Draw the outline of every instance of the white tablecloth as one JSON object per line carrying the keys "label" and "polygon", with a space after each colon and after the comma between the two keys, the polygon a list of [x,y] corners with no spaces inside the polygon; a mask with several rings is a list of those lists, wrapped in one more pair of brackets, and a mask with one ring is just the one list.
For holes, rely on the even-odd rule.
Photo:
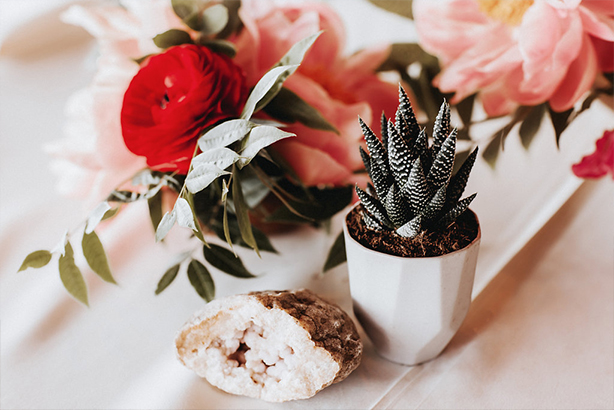
{"label": "white tablecloth", "polygon": [[[600,110],[579,121],[563,137],[561,151],[557,151],[550,128],[543,127],[529,152],[524,152],[516,138],[508,139],[505,152],[495,172],[479,161],[467,191],[479,191],[474,208],[482,221],[483,237],[472,308],[460,331],[440,357],[421,366],[403,367],[378,358],[366,337],[364,362],[346,381],[326,389],[310,400],[275,405],[225,394],[186,370],[174,357],[173,342],[175,332],[203,303],[182,275],[162,295],[154,296],[155,284],[173,258],[174,250],[153,243],[153,236],[134,234],[150,228],[145,207],[136,204],[118,216],[119,220],[100,234],[109,253],[119,287],[108,285],[84,269],[90,293],[90,309],[77,304],[62,288],[55,266],[15,273],[27,252],[56,245],[65,229],[73,227],[90,212],[78,202],[57,196],[41,144],[61,137],[64,104],[69,95],[88,83],[93,71],[93,44],[83,35],[63,47],[56,47],[51,33],[40,48],[11,49],[0,54],[0,284],[0,404],[2,408],[374,408],[614,408],[614,212],[614,185],[611,180],[583,184],[571,175],[568,166],[592,148],[592,141],[582,142],[585,136],[604,124],[612,128],[614,119]],[[260,278],[242,281],[213,271],[219,296],[250,290],[308,287],[351,310],[345,265],[321,276],[322,259],[334,237],[308,228],[273,237],[281,256],[267,255],[261,260],[248,251],[241,254]],[[17,2],[2,0],[1,9]],[[332,225],[338,230],[340,217]],[[9,37],[13,46],[20,42]]]}

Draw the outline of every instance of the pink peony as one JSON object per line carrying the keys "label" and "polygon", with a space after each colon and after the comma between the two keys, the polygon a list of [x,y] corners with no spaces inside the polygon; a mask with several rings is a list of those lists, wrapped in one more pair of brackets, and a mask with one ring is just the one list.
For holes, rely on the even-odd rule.
{"label": "pink peony", "polygon": [[67,105],[67,120],[65,128],[66,138],[48,144],[45,148],[54,158],[50,169],[59,176],[58,187],[61,193],[86,199],[93,203],[104,199],[109,192],[146,165],[144,158],[132,154],[125,146],[121,133],[120,115],[124,93],[139,67],[132,59],[160,51],[151,40],[155,35],[174,27],[181,27],[181,22],[174,14],[168,0],[155,0],[148,2],[137,0],[122,0],[122,7],[107,5],[94,7],[72,6],[62,15],[65,22],[81,26],[96,38],[100,47],[96,73],[91,84],[73,95]]}
{"label": "pink peony", "polygon": [[342,22],[337,14],[327,5],[317,2],[276,6],[272,2],[260,0],[243,0],[239,15],[246,27],[234,40],[238,48],[235,62],[246,71],[248,84],[252,85],[298,41],[321,30],[325,30],[307,54],[299,69],[286,81],[284,85],[321,112],[329,122],[339,130],[340,135],[330,132],[314,130],[299,124],[290,125],[287,130],[296,134],[296,138],[288,139],[275,144],[275,149],[285,157],[301,179],[307,185],[333,184],[337,185],[356,181],[353,172],[363,167],[358,148],[363,138],[357,120],[357,115],[378,128],[380,114],[384,111],[388,117],[395,114],[397,99],[397,86],[380,80],[374,72],[387,56],[389,50],[387,46],[362,51],[349,57],[344,55],[345,35]]}
{"label": "pink peony", "polygon": [[580,162],[572,166],[572,170],[575,175],[581,178],[601,178],[609,173],[614,180],[614,130],[605,131],[603,135],[596,143],[596,150],[591,154],[583,157]]}
{"label": "pink peony", "polygon": [[614,6],[611,0],[447,0],[443,1],[415,0],[413,8],[417,31],[423,48],[440,58],[443,68],[435,83],[444,92],[455,92],[453,103],[479,91],[486,112],[492,116],[507,114],[519,105],[534,105],[548,101],[554,111],[568,110],[592,85],[599,71],[611,71],[613,67],[614,33]]}

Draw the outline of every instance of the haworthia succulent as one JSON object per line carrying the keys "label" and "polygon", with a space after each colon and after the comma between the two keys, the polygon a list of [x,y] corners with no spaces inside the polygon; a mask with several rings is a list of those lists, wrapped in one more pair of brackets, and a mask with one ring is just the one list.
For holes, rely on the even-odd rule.
{"label": "haworthia succulent", "polygon": [[426,130],[420,130],[408,97],[401,86],[399,92],[399,104],[395,117],[395,122],[386,119],[385,114],[381,116],[381,141],[369,127],[360,119],[359,120],[369,151],[369,155],[361,148],[360,153],[373,185],[369,184],[366,192],[356,186],[357,194],[364,208],[363,221],[368,228],[379,230],[391,230],[404,237],[413,237],[426,230],[446,229],[461,214],[465,211],[476,194],[459,201],[467,183],[468,177],[476,158],[477,148],[465,161],[456,174],[452,176],[456,147],[457,133],[456,129],[450,131],[450,106],[444,102],[435,121],[433,143],[430,147]]}

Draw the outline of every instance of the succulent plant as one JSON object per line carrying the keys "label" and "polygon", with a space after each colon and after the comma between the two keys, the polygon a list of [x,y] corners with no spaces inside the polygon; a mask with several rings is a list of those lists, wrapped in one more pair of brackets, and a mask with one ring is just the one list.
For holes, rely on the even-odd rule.
{"label": "succulent plant", "polygon": [[461,200],[471,170],[477,155],[477,146],[467,158],[456,173],[452,175],[456,150],[457,130],[450,128],[450,108],[446,101],[442,104],[434,124],[432,145],[425,130],[420,128],[408,97],[403,88],[399,86],[399,103],[394,122],[381,115],[381,141],[375,134],[359,117],[359,120],[369,153],[360,148],[362,159],[372,182],[367,185],[366,192],[356,185],[356,191],[364,209],[363,220],[367,227],[377,230],[385,230],[394,231],[402,237],[413,238],[421,232],[441,230],[449,226],[464,212],[475,197],[475,193]]}

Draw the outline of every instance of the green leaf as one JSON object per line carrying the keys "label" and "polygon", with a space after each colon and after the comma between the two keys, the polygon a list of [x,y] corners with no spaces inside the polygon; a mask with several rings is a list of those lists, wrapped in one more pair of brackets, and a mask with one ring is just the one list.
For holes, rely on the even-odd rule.
{"label": "green leaf", "polygon": [[205,7],[207,3],[207,0],[171,0],[171,4],[174,12],[179,18],[184,19]]}
{"label": "green leaf", "polygon": [[[232,247],[233,241],[230,233],[228,215],[228,202],[226,198],[223,202],[224,207],[223,208],[223,230],[224,236],[226,241],[232,249]],[[223,181],[224,186],[225,185],[225,181]],[[234,253],[234,248],[233,251]]]}
{"label": "green leaf", "polygon": [[241,278],[251,278],[255,276],[246,269],[240,258],[231,251],[215,244],[210,244],[210,248],[203,247],[203,253],[205,258],[211,265],[220,270],[233,276]]}
{"label": "green leaf", "polygon": [[341,232],[337,237],[334,242],[330,250],[325,263],[323,270],[325,272],[345,262],[347,257],[346,255],[345,242],[343,232]]}
{"label": "green leaf", "polygon": [[273,67],[286,66],[290,66],[297,65],[301,64],[304,57],[307,52],[322,33],[324,31],[320,31],[301,40],[294,44],[290,49]]}
{"label": "green leaf", "polygon": [[194,194],[199,192],[206,188],[220,176],[230,174],[226,171],[213,164],[202,163],[193,168],[186,177],[185,183],[187,188],[190,193]]}
{"label": "green leaf", "polygon": [[[182,225],[184,216],[180,216],[178,211],[178,224],[181,226],[189,227],[193,232],[196,237],[207,246],[209,246],[207,242],[205,241],[203,232],[195,212],[194,195],[189,192],[184,192],[183,197],[178,199],[178,202],[183,199],[188,206],[187,210],[183,205],[181,213],[185,213],[185,225]],[[187,219],[191,218],[191,222]]]}
{"label": "green leaf", "polygon": [[549,105],[548,109],[550,116],[551,122],[553,126],[555,133],[557,147],[559,146],[559,142],[562,134],[569,124],[568,120],[573,110],[573,108],[563,112],[557,112],[553,111]]}
{"label": "green leaf", "polygon": [[163,216],[161,220],[156,229],[155,238],[156,242],[161,241],[168,233],[175,224],[177,220],[176,211],[174,209],[170,212],[166,212]]}
{"label": "green leaf", "polygon": [[208,302],[214,299],[215,295],[215,286],[212,278],[209,272],[204,265],[195,259],[194,259],[189,263],[187,271],[189,280],[192,286],[201,297]]}
{"label": "green leaf", "polygon": [[[294,209],[294,212],[285,206],[280,207],[266,218],[267,221],[291,223],[309,223],[325,221],[338,213],[351,203],[353,196],[353,188],[349,185],[344,187],[320,189],[316,187],[311,187],[308,191],[310,198],[303,195],[297,200],[287,200],[288,204]],[[298,195],[300,191],[295,192]]]}
{"label": "green leaf", "polygon": [[[258,246],[259,250],[278,254],[278,251],[274,247],[270,241],[266,234],[257,228],[252,226],[252,231],[255,239]],[[248,245],[243,242],[238,243],[243,246]]]}
{"label": "green leaf", "polygon": [[313,129],[329,131],[339,134],[339,131],[331,124],[327,120],[319,111],[305,101],[299,96],[287,88],[282,87],[278,94],[271,100],[263,110],[269,115],[274,118],[285,123],[293,123],[298,122]]}
{"label": "green leaf", "polygon": [[497,159],[502,148],[504,137],[503,133],[497,133],[493,139],[489,142],[487,146],[484,150],[482,155],[484,159],[488,164],[491,168],[495,169]]}
{"label": "green leaf", "polygon": [[203,39],[199,39],[198,44],[202,45],[207,47],[216,53],[223,54],[233,59],[236,55],[236,48],[234,44],[226,40],[201,38]]}
{"label": "green leaf", "polygon": [[243,140],[242,149],[240,152],[240,157],[237,162],[239,168],[243,168],[257,155],[259,151],[280,140],[283,139],[296,136],[296,134],[285,132],[278,128],[271,126],[261,125],[253,128],[246,138]]}
{"label": "green leaf", "polygon": [[101,278],[105,281],[111,283],[116,284],[116,282],[113,278],[103,246],[95,231],[90,232],[92,233],[84,233],[82,240],[82,248],[85,259],[92,270]]}
{"label": "green leaf", "polygon": [[178,273],[180,268],[180,264],[176,264],[169,268],[164,274],[158,283],[155,292],[156,295],[160,294],[164,290],[173,282],[176,277]]}
{"label": "green leaf", "polygon": [[74,262],[74,252],[72,247],[68,241],[65,246],[65,251],[64,255],[61,255],[59,259],[59,270],[61,281],[68,292],[79,301],[89,307],[88,302],[87,288],[81,272]]}
{"label": "green leaf", "polygon": [[232,194],[233,202],[242,239],[251,247],[255,250],[258,255],[260,256],[257,242],[254,237],[249,216],[247,207],[244,200],[240,180],[238,167],[233,166],[233,173]]}
{"label": "green leaf", "polygon": [[[204,35],[209,36],[219,33],[226,27],[229,17],[228,9],[223,4],[215,4],[203,10],[198,16],[197,19],[198,30]],[[183,21],[191,27],[186,20]]]}
{"label": "green leaf", "polygon": [[241,115],[241,119],[248,120],[254,113],[263,108],[274,98],[282,87],[284,81],[298,68],[298,63],[297,65],[283,66],[279,66],[272,69],[263,76],[258,82],[250,94]]}
{"label": "green leaf", "polygon": [[121,206],[117,206],[117,207],[109,209],[103,216],[102,219],[102,221],[113,218],[115,216],[119,213]]}
{"label": "green leaf", "polygon": [[158,191],[155,195],[147,199],[150,218],[153,227],[155,231],[159,225],[162,219],[163,214],[162,201],[162,192]]}
{"label": "green leaf", "polygon": [[108,211],[111,210],[111,207],[107,201],[103,201],[93,210],[89,216],[87,221],[85,231],[87,233],[91,233],[102,220]]}
{"label": "green leaf", "polygon": [[522,144],[525,149],[528,149],[539,129],[543,118],[546,112],[546,104],[541,104],[532,108],[529,112],[525,118],[521,123],[519,130],[519,134]]}
{"label": "green leaf", "polygon": [[171,29],[163,33],[156,35],[153,39],[154,44],[158,47],[162,49],[166,49],[175,46],[183,44],[194,44],[189,34],[182,30],[175,29]]}
{"label": "green leaf", "polygon": [[198,143],[200,149],[205,152],[215,148],[225,147],[244,138],[251,130],[256,125],[244,119],[238,119],[226,121],[208,131],[204,135],[199,138]]}
{"label": "green leaf", "polygon": [[385,10],[399,15],[406,18],[413,19],[412,6],[412,0],[369,0],[370,3]]}
{"label": "green leaf", "polygon": [[50,251],[44,250],[40,250],[31,253],[27,255],[18,271],[20,272],[29,268],[39,268],[43,267],[47,265],[51,259],[52,255]]}
{"label": "green leaf", "polygon": [[465,128],[469,128],[473,114],[473,111],[476,94],[472,94],[461,101],[455,105],[455,107],[465,127]]}

